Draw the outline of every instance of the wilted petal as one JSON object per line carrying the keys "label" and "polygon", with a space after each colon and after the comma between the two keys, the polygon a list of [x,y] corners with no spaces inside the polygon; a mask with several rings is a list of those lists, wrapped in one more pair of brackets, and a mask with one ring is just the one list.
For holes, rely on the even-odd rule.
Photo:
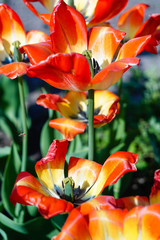
{"label": "wilted petal", "polygon": [[46,58],[52,54],[53,54],[52,48],[51,47],[51,43],[49,42],[42,42],[40,43],[24,45],[18,49],[22,53],[26,53],[32,65],[39,63],[41,61],[46,60]]}
{"label": "wilted petal", "polygon": [[37,179],[30,174],[26,172],[21,172],[17,177],[16,182],[10,197],[10,201],[15,205],[17,203],[24,204],[22,205],[27,205],[36,206],[44,218],[49,218],[60,213],[67,212],[72,211],[70,210],[74,207],[73,206],[72,204],[61,199],[57,199],[53,197],[49,196],[49,195],[45,188],[41,185]]}
{"label": "wilted petal", "polygon": [[73,209],[69,215],[63,227],[62,226],[62,231],[55,237],[51,240],[63,240],[61,239],[70,240],[91,240],[91,238],[88,230],[88,226],[86,220],[82,214],[76,209]]}
{"label": "wilted petal", "polygon": [[113,62],[96,74],[92,80],[92,85],[90,88],[101,90],[107,89],[108,88],[112,85],[114,84],[120,79],[124,72],[126,72],[129,68],[133,66],[138,65],[140,60],[137,58],[126,58],[124,59],[120,59],[119,61]]}
{"label": "wilted petal", "polygon": [[92,240],[104,240],[106,239],[119,240],[123,239],[123,222],[124,218],[127,213],[127,210],[115,209],[111,209],[113,210],[108,210],[102,211],[104,210],[95,211],[91,212],[91,213],[89,216],[89,230],[91,237]]}
{"label": "wilted petal", "polygon": [[134,6],[128,10],[126,11],[122,14],[121,15],[118,21],[118,24],[117,24],[120,30],[126,32],[126,37],[130,39],[134,37],[137,31],[143,22],[143,20],[146,8],[150,7],[149,6],[149,5],[142,3],[141,3]]}
{"label": "wilted petal", "polygon": [[136,171],[136,168],[135,163],[136,163],[138,159],[138,155],[134,153],[126,152],[122,152],[124,151],[120,152],[117,152],[113,154],[107,159],[103,165],[100,173],[97,180],[93,186],[87,193],[84,197],[84,199],[86,199],[90,197],[94,197],[99,195],[103,190],[106,187],[117,182],[118,179],[124,174],[128,172],[135,171]]}
{"label": "wilted petal", "polygon": [[75,52],[81,53],[85,50],[87,50],[87,32],[85,20],[81,14],[77,11],[69,6],[64,2],[63,1],[59,1],[52,14],[50,24],[51,36],[53,51],[57,53],[60,52],[66,53]]}
{"label": "wilted petal", "polygon": [[68,146],[68,141],[63,140],[63,141],[54,140],[50,147],[46,156],[36,163],[35,168],[37,174],[41,182],[42,182],[44,186],[52,192],[52,191],[55,192],[55,185],[61,187],[62,189],[62,181],[64,178],[64,168],[65,158]]}
{"label": "wilted petal", "polygon": [[119,44],[124,37],[125,35],[125,33],[114,29],[109,27],[95,27],[89,30],[89,45],[88,49],[92,51],[92,56],[98,63],[101,68],[103,68],[112,62],[112,60]]}
{"label": "wilted petal", "polygon": [[152,239],[158,240],[160,236],[160,204],[155,204],[145,207],[136,207],[131,210],[126,216],[124,220],[124,233],[125,239],[135,240],[139,239],[144,240],[154,240]]}
{"label": "wilted petal", "polygon": [[150,201],[152,204],[156,203],[160,203],[160,169],[156,170],[158,171],[155,171],[154,179],[154,183],[151,189],[151,193],[149,199],[150,197]]}
{"label": "wilted petal", "polygon": [[0,74],[3,74],[11,79],[14,79],[23,75],[27,73],[27,71],[30,67],[30,65],[22,62],[12,62],[14,63],[7,64],[1,67],[0,68]]}
{"label": "wilted petal", "polygon": [[89,86],[91,81],[89,65],[87,60],[83,55],[74,53],[68,54],[63,54],[59,53],[59,54],[49,56],[46,60],[39,63],[34,66],[31,66],[31,67],[27,73],[28,77],[36,77],[40,78],[44,80],[51,85],[57,88],[68,90],[79,91],[85,91]]}
{"label": "wilted petal", "polygon": [[69,141],[72,141],[76,135],[84,132],[86,125],[85,123],[69,119],[63,118],[57,118],[59,119],[54,119],[49,122],[49,126],[57,130],[63,135],[63,139],[65,139]]}
{"label": "wilted petal", "polygon": [[88,25],[91,26],[95,25],[99,23],[104,22],[110,19],[115,16],[121,11],[122,11],[125,6],[127,5],[128,1],[129,0],[120,0],[122,1],[116,0],[108,0],[106,1],[102,0],[98,0],[95,9],[94,15],[92,19],[91,20]]}

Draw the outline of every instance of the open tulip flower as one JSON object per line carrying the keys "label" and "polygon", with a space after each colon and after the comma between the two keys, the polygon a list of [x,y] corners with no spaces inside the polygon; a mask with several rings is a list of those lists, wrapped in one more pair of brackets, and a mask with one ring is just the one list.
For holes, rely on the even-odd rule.
{"label": "open tulip flower", "polygon": [[[87,111],[87,94],[84,92],[74,92],[70,91],[62,98],[56,94],[41,94],[37,100],[37,104],[50,109],[54,110],[59,111],[64,118],[53,119],[49,123],[50,127],[55,128],[62,133],[65,139],[70,140],[74,138],[76,134],[84,132],[85,128],[88,124]],[[113,93],[109,91],[100,91],[96,90],[94,97],[94,114],[95,112],[94,121],[94,127],[99,127],[104,125],[111,121],[116,115],[119,111],[119,97]]]}
{"label": "open tulip flower", "polygon": [[145,50],[150,52],[153,53],[157,53],[157,50],[155,46],[157,45],[160,40],[160,14],[153,14],[143,23],[144,16],[146,8],[150,7],[149,6],[149,5],[142,3],[140,3],[131,8],[122,14],[119,19],[118,24],[119,29],[126,32],[126,38],[130,39],[151,34],[153,36],[145,48]]}
{"label": "open tulip flower", "polygon": [[15,78],[18,76],[25,74],[30,65],[22,62],[18,63],[12,61],[15,61],[14,56],[14,48],[13,44],[17,41],[20,41],[20,45],[42,42],[42,41],[46,41],[50,38],[49,37],[48,35],[40,31],[34,30],[25,33],[24,27],[18,15],[7,5],[1,2],[0,7],[0,58],[1,66],[2,64],[11,63],[6,65],[5,65],[0,68],[0,74],[3,74],[11,78]]}
{"label": "open tulip flower", "polygon": [[126,152],[117,152],[108,157],[103,166],[97,163],[86,159],[71,157],[68,166],[68,176],[65,178],[64,171],[65,157],[68,145],[68,140],[57,141],[59,140],[54,140],[50,147],[46,156],[36,163],[35,168],[37,174],[39,178],[40,182],[33,176],[27,172],[21,172],[17,177],[16,182],[10,197],[10,200],[13,204],[18,203],[26,205],[34,205],[38,207],[39,211],[45,218],[49,218],[57,214],[65,212],[70,212],[72,208],[90,200],[91,199],[101,194],[104,188],[114,183],[124,174],[131,171],[136,171],[135,163],[137,162],[138,156],[137,154]]}
{"label": "open tulip flower", "polygon": [[[86,20],[87,24],[90,26],[106,21],[112,18],[120,12],[127,5],[128,1],[129,0],[121,0],[121,3],[116,0],[96,0],[92,1],[88,0],[76,0],[72,1],[68,0],[65,0],[65,3],[68,4],[72,2],[74,6],[77,11],[81,12]],[[52,12],[54,8],[58,2],[58,0],[23,0],[26,5],[37,17],[41,18],[44,22],[49,24],[51,13]],[[31,3],[32,2],[40,2],[50,13],[46,14],[47,13],[41,14],[34,8],[34,7]]]}
{"label": "open tulip flower", "polygon": [[[61,89],[77,91],[86,91],[90,89],[105,90],[118,81],[123,74],[125,72],[132,66],[139,64],[139,59],[135,58],[144,48],[151,38],[150,35],[133,39],[124,44],[118,52],[118,50],[120,43],[124,37],[125,33],[109,27],[94,27],[87,32],[85,20],[81,14],[63,1],[59,1],[52,14],[50,23],[51,37],[51,44],[48,43],[28,45],[21,47],[20,50],[23,54],[25,51],[33,65],[28,69],[27,74],[30,77],[37,77],[42,79],[54,87]],[[90,71],[90,65],[89,60],[92,66]]]}
{"label": "open tulip flower", "polygon": [[[71,239],[82,240],[104,240],[108,239],[117,240],[139,240],[137,239],[146,240],[159,240],[160,236],[160,169],[155,172],[154,182],[149,199],[146,197],[137,196],[135,197],[127,197],[119,199],[114,199],[114,197],[108,196],[99,196],[93,199],[88,202],[82,204],[77,208],[72,210],[65,223],[61,231],[57,236],[52,239],[56,240],[63,239],[67,240]],[[83,231],[79,231],[80,227]]]}

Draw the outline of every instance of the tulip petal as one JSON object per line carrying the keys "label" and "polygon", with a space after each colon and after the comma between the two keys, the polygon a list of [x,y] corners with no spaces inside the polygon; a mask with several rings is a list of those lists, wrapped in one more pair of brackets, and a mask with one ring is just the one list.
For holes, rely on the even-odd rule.
{"label": "tulip petal", "polygon": [[135,35],[137,31],[143,22],[143,20],[146,8],[150,7],[149,6],[149,5],[142,3],[141,3],[134,6],[128,10],[126,11],[122,14],[121,15],[118,21],[118,24],[117,24],[120,30],[126,32],[126,38],[132,39]]}
{"label": "tulip petal", "polygon": [[115,209],[106,210],[105,211],[101,210],[97,211],[93,211],[89,216],[89,230],[91,237],[92,240],[98,240],[107,239],[118,240],[123,239],[123,221],[125,216],[127,212],[127,210]]}
{"label": "tulip petal", "polygon": [[135,163],[136,163],[138,159],[138,155],[134,153],[125,152],[121,151],[123,152],[117,152],[113,154],[107,159],[103,165],[100,173],[97,180],[91,189],[85,194],[84,199],[84,200],[89,197],[93,197],[97,196],[102,192],[104,188],[112,184],[116,183],[119,178],[127,172],[136,171],[136,168]]}
{"label": "tulip petal", "polygon": [[53,54],[53,53],[50,42],[40,42],[42,43],[38,43],[32,44],[24,45],[18,49],[22,53],[26,53],[32,65],[39,63],[41,61],[46,60],[46,58],[52,54]]}
{"label": "tulip petal", "polygon": [[44,187],[39,183],[37,179],[30,174],[26,172],[20,172],[18,176],[14,187],[10,197],[10,201],[14,204],[19,203],[25,205],[29,205],[36,206],[44,218],[49,218],[60,213],[66,212],[70,212],[73,207],[71,203],[61,199],[57,199],[49,195]]}
{"label": "tulip petal", "polygon": [[101,68],[103,68],[112,62],[112,60],[121,40],[124,38],[125,34],[125,33],[114,29],[109,27],[95,27],[89,30],[89,45],[88,49],[92,51],[92,56],[98,63]]}
{"label": "tulip petal", "polygon": [[63,141],[54,140],[50,147],[46,156],[36,163],[35,168],[37,174],[40,180],[44,186],[52,192],[55,192],[56,190],[56,186],[62,188],[62,181],[64,178],[64,168],[65,158],[68,146],[68,141],[62,140]]}
{"label": "tulip petal", "polygon": [[50,41],[50,39],[49,35],[48,35],[45,33],[41,31],[35,30],[30,30],[32,31],[28,31],[26,34],[26,42],[27,44],[31,44],[43,42]]}
{"label": "tulip petal", "polygon": [[130,40],[124,44],[122,46],[120,49],[117,59],[118,60],[125,58],[131,58],[135,57],[142,52],[150,41],[152,37],[151,35],[146,35],[148,36],[138,37]]}
{"label": "tulip petal", "polygon": [[57,53],[60,52],[65,53],[76,52],[81,53],[85,50],[87,50],[87,32],[85,20],[81,14],[77,11],[69,6],[64,2],[63,1],[59,1],[59,2],[53,11],[51,18],[50,25],[51,36],[53,51]]}
{"label": "tulip petal", "polygon": [[103,1],[105,0],[100,0],[96,2],[98,3],[97,4],[95,10],[94,15],[90,22],[89,22],[88,26],[92,26],[102,22],[104,22],[112,18],[117,15],[120,11],[122,11],[125,6],[127,5],[128,1],[129,0],[120,0],[122,1],[116,0],[111,0]]}
{"label": "tulip petal", "polygon": [[49,126],[57,130],[63,135],[63,139],[65,139],[69,141],[72,141],[76,135],[84,132],[86,125],[85,123],[69,119],[61,118],[57,118],[59,119],[54,119],[49,122]]}
{"label": "tulip petal", "polygon": [[68,90],[79,91],[83,91],[87,90],[91,81],[89,65],[87,60],[83,55],[74,53],[68,54],[63,54],[59,53],[59,54],[49,56],[46,60],[39,63],[34,66],[31,66],[31,67],[27,73],[28,77],[36,77],[40,78],[44,80],[51,85],[57,88]]}
{"label": "tulip petal", "polygon": [[154,183],[151,189],[151,193],[149,199],[150,197],[150,201],[152,204],[156,203],[160,203],[160,169],[156,170],[158,171],[155,171],[154,179]]}
{"label": "tulip petal", "polygon": [[145,207],[137,207],[132,209],[126,216],[124,220],[124,233],[125,239],[136,240],[134,239],[148,240],[159,239],[160,235],[160,204],[155,204]]}
{"label": "tulip petal", "polygon": [[71,91],[67,93],[63,99],[63,101],[61,101],[57,102],[57,105],[60,112],[65,118],[70,118],[74,120],[77,120],[85,122],[86,120],[87,105],[86,101],[86,93],[82,92],[77,92]]}
{"label": "tulip petal", "polygon": [[59,108],[57,106],[57,102],[62,101],[63,103],[63,99],[59,96],[61,95],[55,94],[41,94],[37,99],[36,104],[37,104],[44,107],[45,108],[51,109],[54,110],[59,111]]}
{"label": "tulip petal", "polygon": [[0,68],[0,74],[3,74],[11,79],[14,79],[23,75],[27,73],[27,71],[30,67],[30,65],[22,62],[12,62],[14,63],[7,64],[1,67]]}
{"label": "tulip petal", "polygon": [[102,167],[101,165],[93,161],[92,161],[85,159],[73,157],[71,157],[69,161],[68,172],[68,176],[73,178],[72,179],[74,180],[75,184],[75,188],[76,188],[80,187],[80,189],[87,191],[87,189],[91,189],[89,188],[94,184],[97,179]]}
{"label": "tulip petal", "polygon": [[0,6],[0,26],[1,24],[0,32],[0,36],[3,42],[3,43],[5,50],[8,54],[8,55],[12,52],[13,55],[14,46],[11,44],[14,42],[18,40],[23,44],[25,43],[25,33],[23,25],[19,17],[16,13],[16,12],[12,10],[9,6],[3,3],[1,3]]}
{"label": "tulip petal", "polygon": [[61,231],[57,236],[52,239],[57,240],[63,240],[61,239],[70,240],[91,240],[91,238],[88,230],[88,226],[86,220],[82,214],[76,209],[73,209],[69,215]]}
{"label": "tulip petal", "polygon": [[124,209],[127,208],[129,210],[133,208],[133,207],[140,206],[145,206],[149,205],[149,201],[147,197],[138,196],[132,197],[133,196],[129,197],[126,197],[118,199],[116,199],[116,203],[118,208]]}
{"label": "tulip petal", "polygon": [[114,84],[120,79],[124,72],[126,72],[129,68],[133,66],[138,65],[140,60],[137,58],[126,58],[124,59],[120,59],[119,61],[113,62],[96,74],[92,80],[92,86],[89,88],[94,89],[103,90],[108,88],[112,85]]}
{"label": "tulip petal", "polygon": [[112,196],[99,196],[95,198],[94,198],[89,201],[82,204],[77,207],[77,208],[83,215],[87,215],[91,213],[92,211],[97,210],[116,209],[114,208],[118,207],[116,205],[116,199]]}

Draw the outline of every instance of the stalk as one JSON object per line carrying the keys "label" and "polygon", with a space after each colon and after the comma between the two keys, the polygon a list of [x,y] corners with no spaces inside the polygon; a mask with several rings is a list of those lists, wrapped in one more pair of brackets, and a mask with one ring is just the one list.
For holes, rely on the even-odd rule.
{"label": "stalk", "polygon": [[73,8],[75,8],[74,4],[74,0],[69,0],[68,3],[68,5],[72,7]]}
{"label": "stalk", "polygon": [[[21,167],[21,171],[25,171],[26,170],[27,162],[27,151],[28,135],[27,120],[25,103],[24,90],[23,83],[23,79],[22,77],[18,77],[17,76],[20,101],[22,116],[22,128],[23,132],[22,147],[22,158]],[[14,47],[14,58],[15,62],[20,62],[22,61],[22,57],[18,49],[20,42],[18,41],[16,41],[13,43]],[[15,210],[16,216],[18,216],[18,222],[23,222],[24,218],[24,208],[19,204],[17,204]]]}

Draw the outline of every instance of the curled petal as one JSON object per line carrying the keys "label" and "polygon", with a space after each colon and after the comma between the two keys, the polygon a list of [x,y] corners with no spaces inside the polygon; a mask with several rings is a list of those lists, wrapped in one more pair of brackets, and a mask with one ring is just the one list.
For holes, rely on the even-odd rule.
{"label": "curled petal", "polygon": [[85,123],[69,119],[61,118],[57,118],[59,119],[54,119],[49,122],[49,126],[56,129],[57,130],[63,135],[63,138],[69,141],[72,141],[76,135],[84,132],[86,125]]}
{"label": "curled petal", "polygon": [[120,30],[126,32],[126,37],[130,39],[134,37],[135,35],[135,34],[141,25],[142,25],[145,12],[146,8],[150,7],[149,6],[149,5],[142,3],[141,3],[134,6],[128,10],[126,11],[122,14],[121,15],[118,21],[118,24],[117,24]]}
{"label": "curled petal", "polygon": [[83,215],[87,215],[91,213],[92,211],[97,210],[101,210],[114,209],[118,206],[116,206],[117,202],[116,204],[116,199],[112,196],[99,196],[95,198],[94,198],[89,201],[82,204],[77,207],[77,208]]}
{"label": "curled petal", "polygon": [[118,179],[127,172],[136,171],[136,168],[135,163],[136,163],[138,159],[138,155],[134,153],[125,152],[121,151],[123,152],[117,152],[113,154],[107,159],[103,165],[100,173],[97,180],[93,186],[87,193],[84,198],[86,199],[86,198],[90,196],[94,197],[99,195],[103,190],[106,187],[117,182]]}
{"label": "curled petal", "polygon": [[92,56],[98,63],[101,68],[103,68],[112,62],[112,60],[121,40],[124,38],[125,34],[125,33],[114,29],[109,27],[95,27],[89,30],[89,45],[88,50],[89,48],[92,52]]}
{"label": "curled petal", "polygon": [[98,0],[95,9],[94,15],[90,22],[89,22],[88,26],[92,26],[102,22],[104,22],[112,18],[117,15],[120,11],[122,11],[125,6],[127,5],[128,1],[129,0],[121,0],[120,2],[117,0],[108,0],[106,1],[102,0]]}
{"label": "curled petal", "polygon": [[66,212],[70,212],[73,207],[71,203],[61,199],[57,199],[53,197],[49,196],[37,179],[30,174],[26,172],[20,172],[18,176],[14,187],[10,197],[10,201],[15,205],[17,203],[24,204],[22,205],[27,205],[36,206],[44,218],[49,218],[60,213]]}
{"label": "curled petal", "polygon": [[53,11],[51,18],[50,24],[51,36],[53,51],[57,53],[60,52],[66,53],[75,52],[81,53],[85,50],[87,49],[87,32],[85,20],[81,14],[77,11],[69,6],[63,1],[59,1],[59,2]]}
{"label": "curled petal", "polygon": [[64,140],[60,141],[56,140],[54,140],[50,147],[46,156],[36,163],[35,168],[37,174],[40,180],[46,188],[50,189],[52,193],[52,191],[54,191],[56,186],[60,187],[61,189],[62,185],[62,181],[64,178],[64,168],[65,158],[67,151],[68,145],[68,141]]}
{"label": "curled petal", "polygon": [[0,68],[0,74],[3,74],[11,79],[14,79],[23,75],[27,73],[27,71],[30,67],[30,65],[22,62],[15,62],[8,64],[1,67]]}
{"label": "curled petal", "polygon": [[63,239],[68,240],[91,240],[91,239],[88,228],[87,222],[83,215],[76,209],[76,208],[72,210],[67,219],[63,227],[62,226],[62,231],[55,237],[51,240],[59,240]]}
{"label": "curled petal", "polygon": [[123,59],[118,60],[120,61],[113,62],[96,74],[92,80],[92,85],[90,88],[102,90],[109,88],[110,86],[114,84],[120,79],[124,72],[126,72],[129,68],[133,66],[138,65],[140,60],[137,58],[127,58]]}
{"label": "curled petal", "polygon": [[20,52],[23,53],[25,52],[27,55],[32,65],[39,63],[41,61],[46,60],[46,58],[52,54],[53,54],[52,48],[51,47],[51,43],[49,42],[43,42],[41,43],[40,43],[24,45],[21,47],[19,49]]}
{"label": "curled petal", "polygon": [[[124,218],[127,213],[127,210],[115,209],[109,209],[109,210],[102,211],[104,210],[95,211],[91,212],[91,213],[89,216],[89,230],[91,237],[92,240],[98,240],[107,239],[118,240],[123,239],[123,222]],[[95,230],[96,228],[96,232]]]}
{"label": "curled petal", "polygon": [[73,157],[71,157],[69,161],[68,172],[69,177],[72,177],[75,183],[75,187],[78,188],[79,186],[81,190],[82,189],[86,191],[94,184],[98,177],[102,167],[101,165],[93,161],[92,161],[85,159]]}
{"label": "curled petal", "polygon": [[154,179],[154,183],[152,187],[150,197],[150,201],[152,204],[157,203],[159,203],[160,201],[160,169],[156,170],[158,171],[155,171]]}
{"label": "curled petal", "polygon": [[88,89],[90,85],[91,79],[89,65],[87,60],[83,55],[74,53],[68,54],[63,54],[59,53],[59,54],[49,56],[46,60],[47,61],[42,61],[34,66],[31,66],[31,67],[27,73],[28,77],[36,77],[40,78],[44,80],[51,85],[57,88],[68,90],[79,91],[84,91]]}
{"label": "curled petal", "polygon": [[138,37],[130,40],[124,44],[122,46],[120,49],[117,59],[118,60],[126,58],[133,58],[135,57],[142,52],[150,41],[152,37],[151,35],[146,35],[148,36]]}
{"label": "curled petal", "polygon": [[41,94],[37,99],[36,103],[39,105],[44,107],[45,108],[51,109],[54,110],[59,111],[59,108],[57,106],[57,102],[62,101],[63,103],[63,99],[59,96],[61,95],[55,94]]}
{"label": "curled petal", "polygon": [[136,207],[131,210],[125,217],[124,221],[124,225],[123,230],[124,228],[124,233],[125,239],[127,239],[134,240],[139,238],[143,240],[151,240],[156,239],[158,240],[160,235],[160,204],[155,204],[145,207]]}
{"label": "curled petal", "polygon": [[32,31],[28,31],[26,34],[26,42],[27,44],[31,44],[43,42],[50,41],[50,39],[49,35],[48,35],[45,33],[41,31],[35,30],[30,30]]}

